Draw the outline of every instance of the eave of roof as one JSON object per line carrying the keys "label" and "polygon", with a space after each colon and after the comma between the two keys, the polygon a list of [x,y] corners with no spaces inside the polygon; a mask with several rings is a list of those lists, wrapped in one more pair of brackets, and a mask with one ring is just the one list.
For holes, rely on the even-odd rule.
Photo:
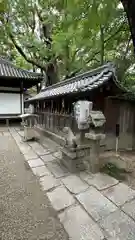
{"label": "eave of roof", "polygon": [[10,62],[0,57],[0,78],[13,79],[28,80],[32,81],[36,80],[34,81],[39,81],[39,82],[43,79],[43,75],[38,73],[31,72],[17,67],[15,66]]}
{"label": "eave of roof", "polygon": [[117,81],[117,78],[115,72],[115,68],[113,64],[112,63],[108,63],[108,64],[93,70],[79,75],[72,78],[65,80],[67,81],[60,82],[54,85],[50,86],[46,88],[34,97],[26,101],[32,101],[50,98],[58,96],[60,96],[73,93],[81,92],[90,91],[102,85],[110,79],[113,78],[114,82],[115,81],[119,88],[120,88],[124,91],[127,91],[122,87],[121,87]]}
{"label": "eave of roof", "polygon": [[119,95],[114,96],[110,96],[107,98],[114,99],[123,100],[131,102],[129,101],[134,102],[135,102],[135,93],[130,91],[127,92]]}

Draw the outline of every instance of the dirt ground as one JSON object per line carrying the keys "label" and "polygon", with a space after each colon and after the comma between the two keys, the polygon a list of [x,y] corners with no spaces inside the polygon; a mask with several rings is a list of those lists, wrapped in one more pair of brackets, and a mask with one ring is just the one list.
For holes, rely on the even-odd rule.
{"label": "dirt ground", "polygon": [[24,163],[23,155],[19,151],[12,137],[0,135],[0,140],[0,239],[3,240],[65,240],[69,239],[63,227],[59,221],[54,210],[51,205],[46,195],[40,188],[38,181],[29,169],[27,169]]}

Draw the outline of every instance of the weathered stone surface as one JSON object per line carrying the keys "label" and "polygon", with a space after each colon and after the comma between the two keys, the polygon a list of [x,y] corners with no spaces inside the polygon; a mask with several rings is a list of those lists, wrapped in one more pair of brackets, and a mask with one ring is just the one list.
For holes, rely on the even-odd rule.
{"label": "weathered stone surface", "polygon": [[52,162],[49,162],[47,165],[47,166],[52,173],[56,178],[67,176],[69,173],[66,167],[56,161]]}
{"label": "weathered stone surface", "polygon": [[34,174],[35,175],[39,177],[46,176],[47,175],[51,175],[50,171],[48,170],[46,166],[38,166],[40,167],[32,168],[32,170]]}
{"label": "weathered stone surface", "polygon": [[90,187],[88,190],[76,196],[76,197],[78,200],[83,206],[86,210],[94,219],[96,221],[101,220],[99,219],[103,218],[116,210],[117,210],[117,207],[110,201],[105,197],[97,190],[93,187]]}
{"label": "weathered stone surface", "polygon": [[84,182],[77,176],[76,175],[72,175],[67,177],[63,179],[62,180],[62,181],[64,184],[69,190],[71,192],[75,194],[79,193],[86,190],[88,187],[88,185]]}
{"label": "weathered stone surface", "polygon": [[42,146],[37,142],[32,142],[29,144],[36,153],[36,154],[41,156],[49,153],[49,151]]}
{"label": "weathered stone surface", "polygon": [[33,148],[37,148],[41,146],[40,143],[39,143],[35,141],[31,141],[30,143],[29,141],[29,145]]}
{"label": "weathered stone surface", "polygon": [[98,190],[102,190],[108,188],[117,184],[118,184],[118,180],[115,179],[105,174],[100,173],[94,174],[90,176],[91,177],[86,180],[88,184],[93,186],[97,188]]}
{"label": "weathered stone surface", "polygon": [[16,132],[17,131],[20,131],[20,127],[15,127]]}
{"label": "weathered stone surface", "polygon": [[26,160],[37,159],[38,157],[38,156],[33,150],[29,150],[25,155],[24,153],[24,156]]}
{"label": "weathered stone surface", "polygon": [[119,210],[118,210],[113,213],[112,213],[100,222],[101,227],[103,227],[110,237],[109,240],[111,239],[120,240],[134,240],[135,238],[135,222],[129,217],[126,214]]}
{"label": "weathered stone surface", "polygon": [[62,157],[62,152],[60,151],[56,152],[54,152],[53,155],[55,158],[61,159]]}
{"label": "weathered stone surface", "polygon": [[110,238],[106,238],[103,240],[116,240],[116,238],[112,237],[108,237]]}
{"label": "weathered stone surface", "polygon": [[15,141],[17,142],[21,142],[22,140],[22,136],[21,138],[18,134],[14,136]]}
{"label": "weathered stone surface", "polygon": [[24,131],[18,131],[18,133],[22,138],[24,135]]}
{"label": "weathered stone surface", "polygon": [[85,171],[81,171],[83,172],[79,172],[81,173],[79,174],[81,179],[87,182],[88,179],[93,177],[94,175],[91,173]]}
{"label": "weathered stone surface", "polygon": [[104,239],[103,233],[99,227],[88,215],[80,206],[72,206],[64,211],[63,213],[59,214],[60,221],[62,222],[66,230],[69,235],[69,238],[73,240],[100,240]]}
{"label": "weathered stone surface", "polygon": [[[66,154],[64,152],[64,150],[62,153],[62,157],[61,161],[67,168],[71,173],[76,173],[84,170],[85,168],[85,166],[82,159],[84,158],[78,158],[74,159],[73,160],[74,156],[71,157],[70,155],[70,157]],[[68,151],[69,155],[75,154],[74,152],[69,152]]]}
{"label": "weathered stone surface", "polygon": [[47,145],[43,143],[43,147],[51,153],[53,154],[53,153],[57,151],[58,150],[52,147],[54,146],[48,145]]}
{"label": "weathered stone surface", "polygon": [[14,139],[17,138],[18,135],[19,137],[18,133],[14,132],[11,132],[12,135]]}
{"label": "weathered stone surface", "polygon": [[16,132],[15,128],[11,126],[8,128],[11,133],[14,132]]}
{"label": "weathered stone surface", "polygon": [[63,209],[75,203],[75,200],[71,194],[67,191],[65,187],[61,186],[55,189],[51,192],[47,193],[48,196],[51,202],[53,207],[54,207],[54,209],[58,211]]}
{"label": "weathered stone surface", "polygon": [[[11,136],[10,132],[3,132],[3,135],[6,136]],[[1,133],[1,135],[2,135],[2,134]]]}
{"label": "weathered stone surface", "polygon": [[24,154],[26,154],[30,151],[31,151],[30,145],[29,147],[26,143],[22,143],[18,144],[19,147],[21,152]]}
{"label": "weathered stone surface", "polygon": [[39,148],[34,150],[36,153],[37,154],[40,156],[41,156],[51,153],[49,151],[44,149],[41,147]]}
{"label": "weathered stone surface", "polygon": [[122,208],[122,210],[130,216],[135,220],[135,200],[130,201],[129,203],[125,203]]}
{"label": "weathered stone surface", "polygon": [[33,149],[36,153],[37,154],[41,156],[47,154],[49,154],[49,151],[46,149],[45,149],[40,145],[36,147],[33,147]]}
{"label": "weathered stone surface", "polygon": [[28,163],[31,168],[40,167],[38,166],[43,166],[44,165],[43,161],[39,158],[31,160],[29,160]]}
{"label": "weathered stone surface", "polygon": [[124,203],[133,199],[134,197],[135,199],[135,190],[133,190],[129,187],[126,185],[122,183],[119,183],[119,184],[108,189],[107,189],[104,191],[103,192],[104,195],[118,206],[120,206],[124,204]]}
{"label": "weathered stone surface", "polygon": [[60,181],[57,179],[56,179],[52,176],[45,176],[41,178],[40,179],[40,183],[44,191],[45,190],[46,191],[51,189],[60,185]]}
{"label": "weathered stone surface", "polygon": [[56,160],[56,159],[52,154],[48,154],[48,155],[41,156],[42,159],[45,163]]}

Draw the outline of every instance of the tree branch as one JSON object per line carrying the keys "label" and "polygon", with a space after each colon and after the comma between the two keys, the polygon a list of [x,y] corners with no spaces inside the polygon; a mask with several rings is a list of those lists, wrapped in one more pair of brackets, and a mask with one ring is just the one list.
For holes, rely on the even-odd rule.
{"label": "tree branch", "polygon": [[12,33],[10,31],[9,36],[12,41],[12,42],[17,50],[24,59],[29,63],[36,66],[42,70],[46,71],[46,66],[45,66],[37,61],[33,60],[28,58],[22,49],[17,43]]}
{"label": "tree branch", "polygon": [[[104,40],[104,44],[108,43],[114,36],[115,38],[115,34],[116,36],[122,29],[124,25],[124,23],[122,23],[122,25],[118,28],[116,32],[111,35],[111,36]],[[94,60],[98,61],[96,58],[96,56],[102,51],[100,50],[99,50],[95,52],[90,59],[87,60],[86,63],[87,64],[92,61]],[[79,70],[75,70],[74,72],[69,75],[68,74],[68,78],[73,77],[78,73],[79,73],[81,69],[77,69]],[[105,49],[105,46],[104,47]]]}
{"label": "tree branch", "polygon": [[100,24],[100,42],[101,46],[100,53],[100,60],[102,66],[104,63],[104,53],[105,47],[104,34],[104,26],[101,26]]}
{"label": "tree branch", "polygon": [[44,41],[49,49],[51,48],[52,40],[52,38],[51,38],[49,33],[47,24],[45,24],[41,14],[41,10],[40,12],[38,8],[37,7],[37,6],[35,6],[36,10],[39,20],[42,24],[42,32],[44,37]]}
{"label": "tree branch", "polygon": [[128,53],[130,43],[132,39],[132,36],[130,36],[128,40],[125,52],[123,58],[123,60],[125,60]]}
{"label": "tree branch", "polygon": [[78,53],[80,49],[76,49],[76,50],[73,54],[71,62],[72,63],[75,59],[76,54]]}
{"label": "tree branch", "polygon": [[132,38],[134,49],[134,53],[135,51],[135,17],[134,13],[135,5],[135,1],[133,0],[128,0],[130,1],[126,0],[121,0],[122,3],[128,19],[130,30]]}

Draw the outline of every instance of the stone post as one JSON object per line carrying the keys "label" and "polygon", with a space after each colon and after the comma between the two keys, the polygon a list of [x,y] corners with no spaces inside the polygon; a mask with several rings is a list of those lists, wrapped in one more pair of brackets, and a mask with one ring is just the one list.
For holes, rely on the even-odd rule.
{"label": "stone post", "polygon": [[100,155],[100,142],[105,138],[105,134],[103,134],[103,126],[106,120],[105,117],[101,111],[91,111],[90,114],[90,132],[85,134],[86,142],[89,142],[90,148],[90,155],[88,161],[88,170],[92,172],[93,173],[98,172],[100,169],[100,163],[99,159]]}
{"label": "stone post", "polygon": [[87,167],[88,171],[92,172],[93,173],[99,172],[100,168],[100,141],[105,138],[105,135],[103,134],[98,134],[95,132],[91,133],[91,132],[85,134],[85,139],[86,137],[88,144],[89,142],[90,150],[90,154],[88,159],[87,157]]}
{"label": "stone post", "polygon": [[62,157],[63,155],[62,161],[65,166],[72,172],[82,171],[82,170],[86,169],[94,173],[99,171],[100,167],[99,154],[100,156],[100,142],[105,136],[106,135],[102,134],[103,126],[105,122],[105,117],[101,111],[92,111],[92,102],[84,101],[79,101],[74,104],[74,112],[75,116],[78,126],[79,132],[80,132],[78,136],[77,135],[75,136],[70,128],[71,127],[66,127],[62,130],[65,135],[65,144],[62,149]]}
{"label": "stone post", "polygon": [[86,169],[85,166],[84,161],[82,160],[84,160],[86,156],[90,154],[89,151],[90,149],[88,145],[86,146],[77,146],[76,148],[72,147],[64,146],[62,149],[62,156],[61,163],[65,165],[71,173],[74,173],[82,171]]}

